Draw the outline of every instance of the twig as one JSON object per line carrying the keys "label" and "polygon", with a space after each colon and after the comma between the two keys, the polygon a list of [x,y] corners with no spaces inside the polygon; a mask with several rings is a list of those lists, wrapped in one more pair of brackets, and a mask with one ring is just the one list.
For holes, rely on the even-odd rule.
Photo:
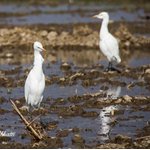
{"label": "twig", "polygon": [[11,99],[10,101],[13,107],[23,121],[27,127],[33,134],[36,139],[41,140],[42,139],[42,135],[37,133],[33,127],[31,125],[24,117],[19,110],[16,105]]}
{"label": "twig", "polygon": [[31,121],[27,126],[28,127],[29,125],[30,127],[32,123],[42,115],[40,115],[38,116]]}

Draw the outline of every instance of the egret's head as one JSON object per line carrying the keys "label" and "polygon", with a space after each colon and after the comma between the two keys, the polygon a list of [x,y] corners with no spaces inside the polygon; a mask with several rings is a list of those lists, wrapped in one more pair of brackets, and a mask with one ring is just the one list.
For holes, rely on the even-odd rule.
{"label": "egret's head", "polygon": [[93,16],[94,18],[105,19],[109,20],[109,14],[106,12],[102,12],[97,15]]}
{"label": "egret's head", "polygon": [[40,51],[38,52],[46,51],[43,47],[41,43],[37,41],[35,42],[34,43],[33,47],[35,51]]}

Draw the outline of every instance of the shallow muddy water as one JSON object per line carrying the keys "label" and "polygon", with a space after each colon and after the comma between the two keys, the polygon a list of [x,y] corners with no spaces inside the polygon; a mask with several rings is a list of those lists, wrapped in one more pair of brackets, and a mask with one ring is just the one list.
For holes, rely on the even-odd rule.
{"label": "shallow muddy water", "polygon": [[103,10],[111,12],[110,16],[113,21],[124,21],[133,22],[137,21],[146,22],[145,17],[149,13],[145,12],[145,11],[143,7],[145,7],[144,3],[138,6],[135,3],[126,5],[128,4],[118,2],[116,4],[104,2],[90,3],[90,4],[77,2],[78,3],[65,3],[61,5],[30,5],[27,3],[20,3],[17,5],[12,3],[6,4],[5,3],[1,3],[0,8],[0,13],[3,14],[0,18],[0,24],[16,25],[43,24],[63,24],[82,23],[99,22],[99,21],[95,19],[91,19],[92,16]]}
{"label": "shallow muddy water", "polygon": [[[12,148],[12,143],[17,148],[102,148],[104,143],[104,148],[114,148],[113,145],[106,145],[110,143],[117,144],[115,148],[137,148],[141,148],[136,141],[138,137],[145,136],[149,136],[150,104],[150,62],[149,41],[148,43],[149,34],[147,25],[149,24],[149,6],[147,1],[140,5],[136,5],[128,3],[117,4],[101,2],[76,3],[73,1],[69,1],[63,3],[41,4],[12,2],[6,3],[0,3],[0,31],[1,36],[6,38],[0,45],[0,117],[0,131],[13,132],[15,135],[11,137],[4,137],[0,136],[0,147],[5,148]],[[38,143],[28,131],[19,117],[13,109],[9,100],[12,99],[20,109],[25,104],[24,95],[24,83],[29,71],[32,67],[33,59],[33,52],[28,40],[23,39],[26,34],[28,38],[37,40],[36,32],[40,38],[46,46],[47,54],[43,55],[45,59],[43,69],[46,76],[46,87],[44,93],[44,98],[41,105],[43,109],[32,112],[32,117],[36,117],[41,114],[40,118],[35,122],[40,124],[45,130],[50,140],[46,139]],[[122,63],[116,66],[121,71],[120,73],[115,71],[105,72],[108,63],[106,59],[100,52],[97,44],[88,44],[84,39],[88,38],[92,41],[96,41],[95,39],[90,39],[90,34],[94,38],[98,31],[96,24],[100,21],[91,19],[91,16],[104,9],[110,13],[110,18],[117,23],[111,23],[111,31],[116,30],[119,26],[118,24],[126,24],[131,32],[125,32],[125,35],[120,37],[122,44],[120,48]],[[30,113],[20,110],[26,118],[30,119]],[[147,142],[141,146],[147,149],[150,138]],[[144,41],[138,48],[134,44]],[[53,39],[48,38],[49,32]],[[85,29],[83,33],[80,33],[82,29]],[[64,41],[67,43],[58,43]],[[46,28],[49,31],[45,32]],[[68,43],[65,40],[67,37]],[[16,25],[20,27],[15,28]]]}
{"label": "shallow muddy water", "polygon": [[[130,137],[135,138],[137,134],[137,130],[142,128],[146,125],[150,118],[149,115],[149,111],[136,110],[131,106],[124,106],[113,104],[109,104],[110,106],[101,107],[93,106],[87,107],[88,99],[83,97],[81,100],[70,101],[69,99],[75,96],[82,96],[86,94],[93,93],[104,92],[104,95],[102,97],[104,102],[107,98],[116,99],[123,96],[127,94],[130,96],[150,96],[149,90],[144,86],[136,85],[130,89],[127,88],[127,85],[133,82],[137,83],[141,81],[132,77],[127,77],[122,74],[112,74],[112,77],[108,78],[112,81],[116,81],[121,83],[115,85],[114,82],[109,82],[108,80],[101,82],[103,83],[97,81],[106,79],[103,75],[104,67],[106,67],[107,63],[106,59],[102,56],[100,61],[99,56],[88,59],[91,54],[93,50],[87,52],[87,54],[84,49],[83,51],[80,51],[80,55],[75,54],[79,52],[74,52],[70,51],[66,52],[58,51],[54,62],[49,61],[49,55],[44,65],[44,70],[47,79],[52,80],[52,83],[48,83],[45,90],[44,95],[44,99],[42,103],[42,106],[50,111],[48,114],[40,116],[42,122],[46,127],[51,122],[57,122],[57,127],[47,132],[49,136],[54,136],[61,137],[63,143],[63,147],[70,148],[85,147],[81,145],[77,145],[72,143],[72,139],[76,132],[72,132],[73,128],[77,128],[77,133],[80,134],[85,141],[84,145],[92,147],[97,145],[99,143],[105,143],[105,141],[110,139],[119,134],[126,135]],[[22,123],[19,118],[16,114],[12,112],[12,108],[10,104],[9,99],[17,99],[20,101],[22,106],[24,103],[24,96],[23,85],[19,85],[16,87],[12,83],[12,87],[1,87],[0,91],[1,95],[1,99],[3,96],[5,99],[0,106],[0,109],[4,109],[6,111],[1,114],[1,129],[16,132],[15,137],[12,137],[10,142],[13,141],[24,144],[29,144],[31,140],[29,136],[22,138],[23,134],[27,135],[26,134],[25,126]],[[12,74],[11,73],[5,76],[5,77],[13,80],[11,82],[15,84],[16,79],[21,80],[24,82],[26,76],[24,70],[31,68],[32,59],[21,62],[21,63],[17,65],[9,65],[3,64],[3,60],[1,60],[1,71],[8,71],[16,70],[16,68],[20,68]],[[77,79],[74,83],[61,83],[58,81],[62,78],[67,78],[69,71],[71,74],[75,74],[75,72],[85,72],[90,73],[93,70],[103,74],[95,77],[94,75],[90,77],[91,81],[95,81],[95,85],[84,85],[85,80],[81,78]],[[137,56],[138,52],[127,61],[128,66],[133,68],[145,65],[150,63],[149,54],[146,53],[140,56]],[[69,109],[76,106],[82,107],[80,111],[92,112],[97,113],[94,115],[90,114],[85,117],[84,114],[78,112],[72,115],[65,112],[60,113],[58,109],[64,108]],[[67,70],[62,70],[61,67],[62,63],[67,61],[71,69]],[[116,114],[118,115],[111,116],[111,111],[120,112]],[[13,59],[9,59],[9,63],[12,64],[11,60],[14,61]],[[84,52],[84,60],[81,59]],[[64,134],[60,132],[67,132],[67,134],[62,135]],[[110,125],[116,121],[115,125]],[[123,81],[126,85],[122,84]],[[104,66],[102,69],[101,65]]]}

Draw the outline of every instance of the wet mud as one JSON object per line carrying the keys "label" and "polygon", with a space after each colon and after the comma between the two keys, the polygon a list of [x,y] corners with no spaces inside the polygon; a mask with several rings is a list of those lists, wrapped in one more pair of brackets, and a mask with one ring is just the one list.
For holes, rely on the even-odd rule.
{"label": "wet mud", "polygon": [[[0,147],[3,148],[90,148],[150,148],[150,121],[150,55],[149,50],[150,46],[149,27],[149,22],[147,18],[142,22],[135,18],[137,22],[133,27],[132,22],[126,21],[110,22],[110,30],[119,40],[122,62],[116,66],[121,72],[113,71],[106,72],[105,69],[109,63],[99,50],[98,43],[99,30],[100,26],[97,22],[83,22],[70,25],[71,24],[42,24],[44,25],[37,24],[21,25],[14,26],[13,24],[5,26],[1,23],[0,28],[0,117],[0,133],[5,132],[10,133],[15,136],[0,136]],[[13,109],[9,100],[12,99],[25,117],[30,120],[31,114],[21,108],[25,105],[24,92],[24,82],[32,66],[33,60],[33,50],[32,45],[35,40],[41,41],[47,50],[46,54],[42,53],[45,60],[43,67],[44,72],[46,76],[46,86],[44,94],[44,98],[41,104],[41,108],[32,112],[32,118],[40,116],[34,123],[34,128],[38,128],[46,136],[41,141],[37,141],[27,129],[19,117]],[[0,12],[2,18],[4,14]]]}

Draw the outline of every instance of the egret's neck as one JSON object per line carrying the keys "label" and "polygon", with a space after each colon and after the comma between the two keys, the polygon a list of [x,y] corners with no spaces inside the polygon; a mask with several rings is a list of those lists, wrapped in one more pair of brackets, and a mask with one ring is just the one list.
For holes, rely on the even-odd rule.
{"label": "egret's neck", "polygon": [[37,67],[42,68],[42,65],[44,60],[42,56],[39,51],[34,50],[34,67]]}
{"label": "egret's neck", "polygon": [[105,18],[105,20],[104,18],[101,25],[100,34],[100,38],[103,38],[108,32],[108,26],[109,18]]}

